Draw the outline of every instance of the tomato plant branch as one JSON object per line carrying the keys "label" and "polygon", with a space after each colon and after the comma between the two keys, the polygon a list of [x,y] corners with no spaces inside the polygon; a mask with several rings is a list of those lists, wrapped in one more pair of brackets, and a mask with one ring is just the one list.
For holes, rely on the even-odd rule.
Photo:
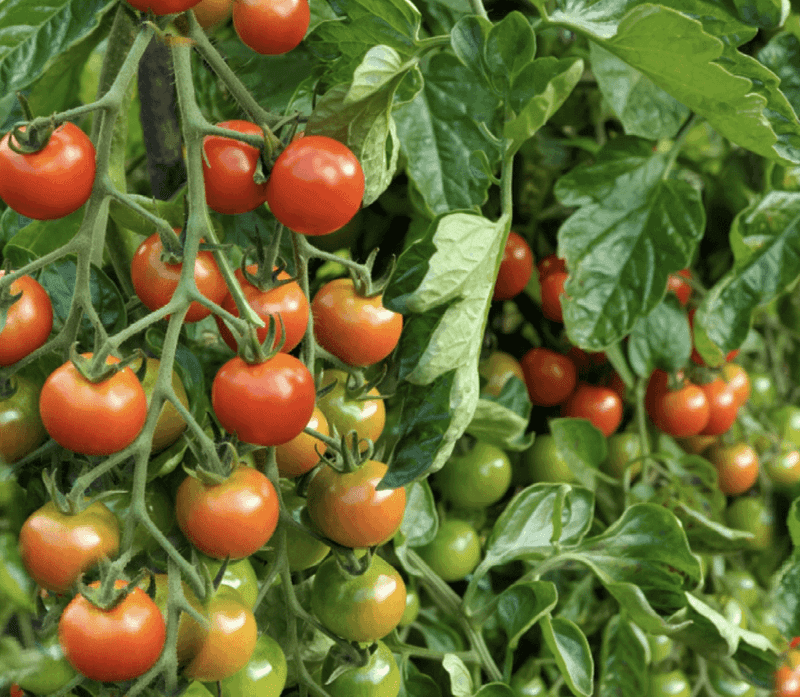
{"label": "tomato plant branch", "polygon": [[485,19],[489,19],[488,14],[485,8],[482,0],[469,0],[473,13],[479,15]]}

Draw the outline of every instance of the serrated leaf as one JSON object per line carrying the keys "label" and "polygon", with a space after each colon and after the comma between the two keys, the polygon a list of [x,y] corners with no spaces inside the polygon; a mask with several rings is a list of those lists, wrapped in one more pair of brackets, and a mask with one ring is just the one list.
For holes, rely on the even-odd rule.
{"label": "serrated leaf", "polygon": [[514,650],[517,646],[522,635],[543,617],[554,609],[558,601],[558,593],[554,583],[547,581],[535,581],[526,583],[516,583],[501,593],[497,602],[496,613],[500,623],[508,638],[509,649]]}
{"label": "serrated leaf", "polygon": [[628,347],[628,355],[631,366],[640,377],[648,377],[656,367],[669,372],[677,371],[685,365],[691,353],[692,341],[686,312],[681,308],[676,298],[668,296],[647,315],[639,319],[631,332]]}
{"label": "serrated leaf", "polygon": [[450,676],[451,690],[453,697],[472,697],[473,693],[473,685],[472,678],[469,671],[461,659],[453,654],[446,654],[442,661],[442,666]]}
{"label": "serrated leaf", "polygon": [[547,614],[542,621],[542,628],[544,637],[555,658],[565,682],[574,695],[586,697],[592,694],[594,683],[594,661],[587,639],[579,627],[572,621],[559,617],[551,618]]}
{"label": "serrated leaf", "polygon": [[598,697],[639,697],[647,692],[649,688],[647,677],[647,651],[642,631],[619,615],[615,615],[607,625],[603,633],[600,663],[600,676],[598,688]]}
{"label": "serrated leaf", "polygon": [[433,495],[427,480],[415,481],[408,486],[406,494],[406,506],[400,529],[404,536],[407,544],[412,547],[418,547],[428,544],[434,537],[438,529],[438,516]]}

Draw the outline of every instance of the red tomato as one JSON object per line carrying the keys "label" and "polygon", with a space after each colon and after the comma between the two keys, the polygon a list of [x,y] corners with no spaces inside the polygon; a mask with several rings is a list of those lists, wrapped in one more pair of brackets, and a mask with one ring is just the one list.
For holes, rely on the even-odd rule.
{"label": "red tomato", "polygon": [[706,457],[718,470],[719,487],[723,494],[732,496],[741,494],[749,490],[757,481],[759,470],[759,461],[756,452],[749,446],[744,443],[740,443],[729,446],[719,444],[711,446],[706,452]]}
{"label": "red tomato", "polygon": [[609,388],[591,385],[587,383],[580,383],[577,388],[572,394],[562,405],[562,416],[587,419],[607,437],[618,429],[622,419],[623,406],[618,394]]}
{"label": "red tomato", "polygon": [[[236,139],[212,135],[208,135],[203,139],[203,170],[207,204],[212,210],[224,214],[239,214],[252,211],[266,202],[266,182],[259,184],[253,180],[261,154],[259,149]],[[261,128],[254,123],[242,120],[231,120],[218,123],[217,126],[250,135],[263,135]],[[237,7],[242,2],[236,2]]]}
{"label": "red tomato", "polygon": [[[281,475],[288,478],[297,477],[311,470],[319,462],[320,458],[327,450],[327,444],[311,435],[301,432],[298,436],[283,444],[276,447],[275,454],[278,467]],[[306,426],[324,435],[330,435],[327,419],[319,408],[315,406],[312,417]]]}
{"label": "red tomato", "polygon": [[725,363],[722,367],[722,378],[732,389],[736,398],[737,405],[740,406],[747,402],[749,398],[751,389],[749,376],[746,370],[737,364],[733,363]]}
{"label": "red tomato", "polygon": [[161,16],[183,12],[193,7],[198,4],[200,0],[127,0],[130,5],[135,9],[143,12],[150,11],[157,16]]}
{"label": "red tomato", "polygon": [[402,522],[406,500],[406,493],[404,487],[377,490],[377,487],[388,470],[387,465],[371,459],[352,472],[341,473],[329,466],[318,471],[309,484],[307,495],[307,508],[312,521],[323,534],[342,545],[353,548],[368,547],[381,544],[393,536]]}
{"label": "red tomato", "polygon": [[537,270],[539,275],[540,281],[551,273],[558,272],[567,272],[565,260],[560,258],[555,254],[551,254],[542,258],[537,265]]}
{"label": "red tomato", "polygon": [[709,406],[709,420],[705,427],[699,432],[704,435],[718,435],[724,433],[734,424],[738,411],[738,404],[736,396],[731,386],[720,378],[717,378],[711,382],[701,385],[701,389],[705,392]]}
{"label": "red tomato", "polygon": [[[776,672],[774,678],[774,697],[800,697],[800,651],[790,650]],[[794,642],[790,648],[795,649]]]}
{"label": "red tomato", "polygon": [[263,363],[249,364],[238,356],[230,360],[219,369],[212,384],[212,406],[219,422],[228,432],[234,434],[245,443],[268,446],[286,443],[301,433],[308,423],[313,412],[316,394],[313,376],[301,361],[290,355],[279,353]]}
{"label": "red tomato", "polygon": [[493,300],[497,301],[511,299],[523,291],[532,275],[533,265],[533,255],[530,247],[525,239],[515,232],[511,231],[506,242],[493,294]]}
{"label": "red tomato", "polygon": [[[86,455],[110,455],[126,448],[136,439],[143,427],[147,416],[147,397],[141,384],[132,370],[127,367],[99,383],[92,383],[82,376],[72,362],[68,361],[52,373],[47,379],[40,394],[39,407],[42,422],[49,435],[62,446],[74,452]],[[107,364],[119,363],[119,359],[109,355],[106,360]],[[84,357],[89,358],[93,354],[85,352]]]}
{"label": "red tomato", "polygon": [[544,406],[552,406],[561,403],[568,398],[575,388],[577,381],[577,371],[574,363],[569,357],[544,348],[535,348],[528,351],[521,360],[526,385],[533,404]]}
{"label": "red tomato", "polygon": [[608,362],[607,355],[603,352],[586,352],[576,346],[571,346],[566,354],[573,360],[579,373],[583,374],[589,371],[594,367],[600,366]]}
{"label": "red tomato", "polygon": [[44,148],[34,153],[21,155],[11,150],[8,143],[10,134],[6,134],[0,141],[0,196],[10,208],[27,217],[40,220],[51,220],[64,217],[77,210],[89,199],[93,186],[96,172],[95,149],[88,136],[74,124],[66,122],[54,130]]}
{"label": "red tomato", "polygon": [[[7,366],[17,362],[44,344],[51,333],[53,321],[52,303],[46,290],[32,277],[24,275],[11,283],[10,291],[12,295],[22,294],[7,311],[6,322],[0,333],[0,366]],[[0,279],[6,274],[0,269]]]}
{"label": "red tomato", "polygon": [[290,143],[278,157],[271,172],[267,186],[267,201],[273,214],[285,226],[299,233],[310,235],[324,235],[339,229],[351,220],[361,206],[365,188],[364,174],[357,158],[347,146],[333,139],[323,136],[309,135]]}
{"label": "red tomato", "polygon": [[[168,304],[177,288],[181,273],[182,264],[166,264],[161,259],[163,248],[160,236],[156,233],[147,238],[138,248],[134,256],[131,267],[132,282],[137,295],[145,306],[152,311],[156,310]],[[222,301],[228,291],[225,281],[210,251],[201,251],[196,255],[194,278],[198,291],[208,299],[218,304]],[[190,306],[184,321],[188,323],[196,322],[210,315],[211,311],[195,301]]]}
{"label": "red tomato", "polygon": [[[63,612],[59,621],[58,634],[64,655],[74,668],[90,679],[105,682],[117,682],[135,679],[148,671],[158,660],[166,639],[166,626],[160,611],[153,600],[140,587],[134,587],[128,595],[110,610],[104,610],[92,605],[83,595],[77,594]],[[125,581],[117,580],[114,587],[121,588],[127,585]],[[99,581],[89,585],[95,588],[99,586]]]}
{"label": "red tomato", "polygon": [[[279,343],[281,336],[281,329],[277,314],[282,318],[286,334],[286,339],[281,351],[287,353],[293,350],[302,340],[307,327],[309,316],[309,303],[297,282],[290,282],[268,290],[262,291],[246,279],[240,268],[235,273],[249,306],[265,321],[265,326],[257,330],[258,341],[264,343],[268,332],[268,317],[273,316],[277,324],[274,347]],[[237,352],[238,348],[235,338],[222,319],[215,315],[215,319],[224,342],[233,350]],[[239,312],[232,295],[228,293],[221,302],[221,306],[232,314],[238,317]],[[278,280],[290,279],[289,273],[281,272],[278,276]],[[257,265],[247,266],[247,271],[252,274],[256,273]]]}
{"label": "red tomato", "polygon": [[310,23],[310,10],[308,0],[238,0],[234,3],[233,16],[234,27],[241,41],[251,49],[263,55],[279,55],[289,52],[303,40]]}
{"label": "red tomato", "polygon": [[685,383],[680,389],[659,391],[646,406],[651,419],[658,429],[671,436],[682,438],[698,435],[707,426],[710,412],[707,398],[704,391],[698,386],[692,383]]}
{"label": "red tomato", "polygon": [[568,277],[568,273],[555,271],[542,278],[540,282],[541,294],[542,312],[547,319],[558,322],[563,323],[563,315],[560,296],[564,291],[564,286]]}
{"label": "red tomato", "polygon": [[358,294],[352,279],[345,278],[332,281],[324,285],[313,298],[311,308],[314,320],[314,335],[322,347],[347,364],[362,367],[370,366],[386,358],[398,344],[403,325],[403,316],[383,307],[381,295],[368,298]]}
{"label": "red tomato", "polygon": [[683,279],[691,279],[691,271],[688,269],[683,269],[674,274],[668,275],[667,291],[675,294],[682,306],[686,306],[692,293],[692,286]]}

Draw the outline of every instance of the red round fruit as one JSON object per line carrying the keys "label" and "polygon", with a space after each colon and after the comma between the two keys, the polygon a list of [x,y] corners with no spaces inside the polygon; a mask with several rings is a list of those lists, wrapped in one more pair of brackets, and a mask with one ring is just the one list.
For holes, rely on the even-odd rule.
{"label": "red round fruit", "polygon": [[556,322],[563,323],[563,314],[560,296],[564,293],[564,287],[568,277],[568,273],[555,271],[542,278],[540,282],[542,312],[546,318]]}
{"label": "red round fruit", "polygon": [[707,398],[704,391],[698,386],[692,383],[687,383],[677,390],[670,390],[666,389],[655,394],[647,406],[648,413],[655,426],[664,433],[674,437],[683,438],[699,434],[707,426],[710,412]]}
{"label": "red round fruit", "polygon": [[[309,304],[298,283],[294,281],[263,291],[248,281],[239,268],[235,273],[248,304],[266,324],[257,330],[258,341],[262,343],[266,340],[269,328],[269,317],[273,316],[276,323],[276,333],[273,347],[277,347],[282,335],[281,327],[278,316],[282,319],[286,334],[285,341],[280,350],[284,353],[290,353],[303,339],[308,324],[309,314]],[[234,351],[238,350],[236,339],[220,316],[214,316],[221,336],[227,345]],[[229,292],[220,303],[223,308],[238,318],[239,312],[233,297]],[[246,271],[255,275],[258,265],[249,265]],[[279,281],[289,279],[289,273],[281,272],[278,276]]]}
{"label": "red round fruit", "polygon": [[[53,325],[53,310],[50,298],[46,290],[31,276],[24,275],[12,282],[10,288],[11,296],[23,293],[7,311],[6,322],[0,333],[0,366],[7,366],[17,362],[44,344],[49,336]],[[0,269],[0,278],[6,274]]]}
{"label": "red round fruit", "polygon": [[559,258],[556,254],[551,254],[542,258],[537,265],[537,269],[540,281],[551,273],[558,272],[567,272],[565,259]]}
{"label": "red round fruit", "polygon": [[313,412],[316,394],[313,376],[301,361],[290,355],[279,353],[263,363],[249,364],[238,356],[230,360],[219,369],[212,384],[212,407],[220,423],[228,432],[236,435],[242,442],[265,446],[280,445],[293,439],[307,426]]}
{"label": "red round fruit", "polygon": [[800,651],[795,650],[795,645],[791,644],[791,649],[786,656],[776,672],[774,678],[773,690],[774,697],[800,697]]}
{"label": "red round fruit", "polygon": [[577,388],[567,400],[562,405],[562,416],[587,419],[607,437],[618,429],[622,419],[623,406],[618,394],[609,388],[591,385],[587,383],[580,383]]}
{"label": "red round fruit", "polygon": [[692,293],[692,286],[683,279],[691,279],[691,273],[689,269],[683,269],[674,274],[668,275],[667,292],[673,292],[678,299],[680,304],[685,307],[687,304]]}
{"label": "red round fruit", "polygon": [[[135,292],[145,306],[153,312],[169,303],[178,285],[180,279],[182,264],[167,264],[161,260],[163,246],[159,236],[156,232],[141,243],[134,255],[131,266],[131,276]],[[211,251],[199,251],[195,260],[194,280],[199,292],[213,302],[219,304],[228,292],[227,286]],[[185,322],[189,323],[196,322],[210,315],[211,311],[195,300],[190,306],[185,316]]]}
{"label": "red round fruit", "polygon": [[[321,456],[327,451],[327,444],[313,436],[303,432],[288,442],[276,447],[275,454],[277,464],[281,477],[292,478],[302,475],[314,468],[319,463]],[[312,429],[326,436],[330,435],[327,419],[321,410],[316,405],[307,427]]]}
{"label": "red round fruit", "polygon": [[10,132],[0,139],[0,198],[13,210],[27,217],[39,220],[51,220],[64,217],[80,208],[90,197],[96,174],[96,151],[88,136],[74,124],[66,122],[54,130],[43,149],[29,154],[18,154],[9,147]]}
{"label": "red round fruit", "polygon": [[511,299],[523,291],[532,275],[533,267],[533,255],[530,247],[525,239],[515,232],[511,230],[506,242],[493,293],[493,300],[498,301]]}
{"label": "red round fruit", "polygon": [[295,48],[303,39],[310,23],[310,10],[308,0],[236,0],[233,9],[233,23],[240,40],[251,49],[262,55],[278,55],[286,53]]}
{"label": "red round fruit", "polygon": [[716,444],[710,447],[706,452],[707,459],[716,467],[718,474],[719,487],[723,494],[734,496],[741,494],[747,491],[756,483],[759,472],[759,463],[758,456],[752,448],[743,442],[729,446]]}
{"label": "red round fruit", "polygon": [[308,235],[325,235],[337,230],[350,221],[361,206],[365,188],[364,174],[357,158],[346,145],[325,136],[310,135],[291,142],[278,157],[270,174],[267,186],[267,201],[273,214],[285,226],[296,232]]}
{"label": "red round fruit", "polygon": [[737,405],[740,406],[747,402],[749,399],[751,389],[749,376],[746,370],[739,365],[734,363],[725,363],[722,367],[721,371],[723,380],[728,383],[735,394]]}
{"label": "red round fruit", "polygon": [[558,353],[545,348],[535,348],[528,351],[521,360],[522,367],[528,392],[533,404],[543,406],[552,406],[561,403],[568,398],[575,388],[577,381],[577,373],[574,362],[567,356]]}
{"label": "red round fruit", "polygon": [[700,386],[707,396],[709,408],[709,419],[706,426],[699,432],[704,435],[719,435],[725,432],[734,424],[738,411],[738,404],[736,396],[731,386],[720,378]]}

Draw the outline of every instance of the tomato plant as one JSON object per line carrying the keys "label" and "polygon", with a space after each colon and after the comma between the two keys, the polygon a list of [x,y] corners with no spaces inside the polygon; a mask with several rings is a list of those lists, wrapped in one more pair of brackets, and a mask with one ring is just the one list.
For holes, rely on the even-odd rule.
{"label": "tomato plant", "polygon": [[493,300],[498,301],[512,299],[524,290],[532,274],[534,261],[532,252],[526,240],[516,232],[511,231],[507,239],[493,292]]}
{"label": "tomato plant", "polygon": [[0,462],[13,463],[35,450],[47,437],[39,412],[38,399],[40,390],[34,383],[24,377],[17,377],[12,384],[16,391],[10,396],[0,400]]}
{"label": "tomato plant", "polygon": [[36,673],[21,679],[19,685],[23,689],[36,695],[45,695],[55,692],[63,687],[75,677],[76,673],[65,657],[56,632],[52,632],[37,643],[37,648],[43,656],[39,664],[40,668]]}
{"label": "tomato plant", "polygon": [[480,543],[476,529],[466,521],[455,519],[447,519],[441,523],[433,540],[427,545],[419,549],[419,553],[423,560],[444,580],[450,582],[460,580],[473,571],[480,561],[481,555]]}
{"label": "tomato plant", "polygon": [[687,305],[692,294],[692,287],[685,279],[691,279],[692,275],[690,269],[682,269],[676,273],[669,275],[667,283],[667,291],[675,294],[680,304],[685,307]]}
{"label": "tomato plant", "polygon": [[705,394],[708,402],[709,414],[707,423],[700,433],[704,435],[718,435],[726,432],[733,424],[738,413],[738,404],[737,397],[731,385],[720,378],[716,378],[710,382],[703,384],[701,388]]}
{"label": "tomato plant", "polygon": [[732,445],[714,445],[707,451],[706,455],[710,462],[717,468],[720,490],[727,495],[735,495],[744,493],[754,485],[757,479],[759,470],[759,461],[756,453],[749,445],[742,443]]}
{"label": "tomato plant", "polygon": [[234,3],[233,0],[200,0],[199,3],[193,6],[192,10],[200,26],[206,29],[211,29],[227,21],[231,17]]}
{"label": "tomato plant", "polygon": [[370,654],[369,660],[365,666],[353,667],[327,682],[332,676],[335,664],[330,656],[326,658],[322,668],[323,679],[326,683],[326,688],[331,697],[395,697],[399,694],[401,681],[399,669],[391,651],[384,642],[378,641]]}
{"label": "tomato plant", "polygon": [[[259,582],[254,568],[248,557],[235,561],[229,561],[219,583],[237,591],[245,605],[249,608],[254,607],[259,590]],[[224,561],[202,555],[201,560],[202,564],[207,568],[212,578],[217,578]]]}
{"label": "tomato plant", "polygon": [[559,257],[555,254],[550,254],[541,258],[537,264],[537,270],[540,281],[551,273],[566,273],[566,263],[564,259]]}
{"label": "tomato plant", "polygon": [[[287,559],[290,571],[302,571],[318,565],[330,553],[330,547],[307,532],[294,526],[283,523],[278,524],[285,526]],[[286,489],[283,493],[283,503],[286,511],[294,520],[302,525],[308,530],[314,527],[306,506],[306,499]],[[271,562],[275,556],[272,551],[266,551],[259,554]]]}
{"label": "tomato plant", "polygon": [[611,435],[607,440],[607,455],[600,467],[607,473],[618,478],[623,476],[626,469],[630,468],[631,478],[635,477],[641,472],[642,466],[641,461],[635,461],[643,455],[640,435],[630,432],[622,432]]}
{"label": "tomato plant", "polygon": [[[327,450],[327,444],[310,434],[302,432],[291,440],[276,447],[275,454],[277,465],[282,476],[292,478],[306,473],[315,467]],[[330,433],[327,420],[319,407],[315,406],[310,419],[306,427],[311,429],[328,437]]]}
{"label": "tomato plant", "polygon": [[513,356],[503,351],[493,351],[479,366],[479,373],[486,381],[482,391],[492,396],[497,397],[506,383],[511,377],[515,377],[524,383],[525,379],[521,363]]}
{"label": "tomato plant", "polygon": [[445,498],[455,506],[468,509],[483,508],[499,501],[505,494],[511,484],[512,470],[510,460],[502,450],[488,443],[478,441],[466,454],[453,456],[440,471],[434,476],[434,480]]}
{"label": "tomato plant", "polygon": [[754,537],[748,543],[749,548],[757,550],[766,550],[773,544],[775,527],[774,516],[771,510],[758,498],[748,496],[738,498],[731,502],[725,513],[725,518],[729,526],[751,533]]}
{"label": "tomato plant", "polygon": [[326,370],[323,374],[320,388],[324,389],[335,382],[333,387],[318,399],[317,405],[327,419],[329,426],[342,435],[355,431],[358,439],[369,439],[374,443],[382,434],[385,426],[386,414],[384,403],[380,397],[377,388],[373,388],[364,395],[359,397],[348,394],[348,374],[341,370]]}
{"label": "tomato plant", "polygon": [[240,0],[234,3],[233,20],[235,30],[242,42],[257,53],[269,55],[279,55],[292,50],[301,42],[309,26],[310,20],[310,10],[308,0]]}
{"label": "tomato plant", "polygon": [[260,697],[279,697],[287,681],[287,664],[285,656],[278,642],[267,634],[262,634],[258,638],[250,659],[244,667],[232,675],[221,681],[222,695],[254,695]]}
{"label": "tomato plant", "polygon": [[561,296],[564,292],[564,287],[568,277],[567,272],[553,271],[540,279],[542,312],[546,318],[556,322],[563,323],[563,312],[561,300]]}
{"label": "tomato plant", "polygon": [[577,372],[574,362],[568,357],[545,348],[532,348],[521,358],[521,364],[530,398],[535,405],[552,406],[564,402],[573,392],[577,383]]}
{"label": "tomato plant", "polygon": [[648,410],[648,414],[657,428],[665,433],[674,437],[685,438],[698,435],[708,426],[710,411],[708,399],[704,390],[700,387],[690,382],[686,382],[679,389],[673,390],[664,389],[652,394]]}
{"label": "tomato plant", "polygon": [[[187,424],[174,405],[166,401],[162,406],[153,434],[151,448],[153,452],[158,452],[168,447],[177,441],[186,429]],[[149,357],[146,359],[147,367],[142,384],[149,406],[155,386],[160,366],[160,360]],[[185,408],[189,408],[188,396],[185,388],[177,371],[173,368],[171,382],[172,388]],[[137,372],[140,366],[140,361],[134,361],[131,368]]]}
{"label": "tomato plant", "polygon": [[622,419],[623,406],[618,394],[609,388],[584,383],[580,383],[572,394],[562,405],[562,416],[587,419],[606,436],[609,436],[618,429]]}
{"label": "tomato plant", "polygon": [[[44,344],[50,334],[53,323],[53,310],[49,296],[44,288],[32,277],[25,275],[12,282],[10,288],[11,296],[21,295],[11,306],[7,312],[4,326],[0,330],[0,366],[10,365],[25,357]],[[0,279],[6,273],[0,270]]]}
{"label": "tomato plant", "polygon": [[[176,649],[178,664],[182,666],[189,662],[199,651],[206,637],[208,630],[187,612],[181,612],[178,624],[176,643]],[[154,586],[154,601],[159,609],[165,622],[167,618],[168,588],[168,574],[153,574],[152,578]],[[202,617],[207,617],[207,610],[187,584],[182,582],[181,587],[184,597],[191,607]]]}
{"label": "tomato plant", "polygon": [[141,12],[153,12],[155,15],[160,16],[183,12],[197,5],[200,0],[126,0],[130,5]]}
{"label": "tomato plant", "polygon": [[524,461],[527,479],[534,482],[559,482],[570,483],[577,482],[577,479],[566,461],[558,451],[554,437],[549,434],[542,434],[537,436],[532,445],[524,454]]}

